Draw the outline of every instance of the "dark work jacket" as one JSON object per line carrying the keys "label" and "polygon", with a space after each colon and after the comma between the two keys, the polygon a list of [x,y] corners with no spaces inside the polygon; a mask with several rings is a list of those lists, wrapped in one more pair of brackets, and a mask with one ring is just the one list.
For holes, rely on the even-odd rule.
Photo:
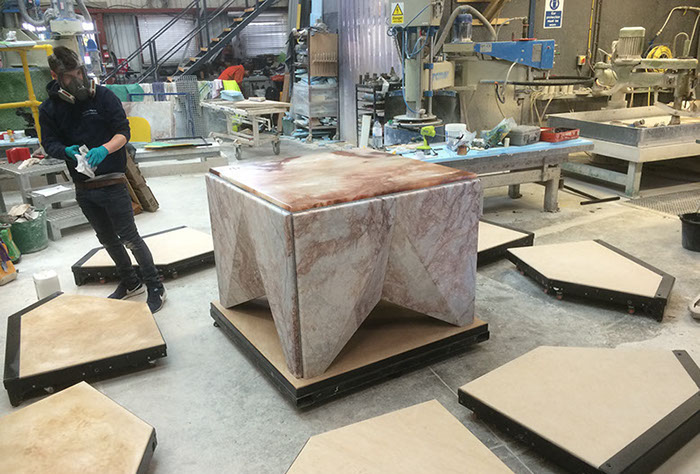
{"label": "dark work jacket", "polygon": [[[48,156],[65,160],[73,181],[84,181],[90,178],[74,170],[78,162],[67,157],[64,148],[74,145],[85,145],[90,149],[98,147],[110,141],[117,134],[121,134],[130,140],[130,130],[128,121],[120,100],[113,92],[102,86],[97,86],[95,96],[85,101],[77,101],[73,105],[58,97],[59,84],[54,80],[47,85],[49,98],[42,103],[39,109],[39,120],[41,128],[41,143]],[[108,155],[95,171],[96,176],[112,173],[124,173],[126,166],[126,155],[125,146],[113,153]]]}

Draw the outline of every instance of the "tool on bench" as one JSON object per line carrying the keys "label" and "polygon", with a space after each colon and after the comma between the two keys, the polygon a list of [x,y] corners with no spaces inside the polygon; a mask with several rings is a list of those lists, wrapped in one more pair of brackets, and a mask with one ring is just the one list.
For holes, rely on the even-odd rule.
{"label": "tool on bench", "polygon": [[428,137],[436,137],[436,131],[434,126],[425,126],[420,129],[420,134],[423,138],[423,144],[418,146],[416,150],[427,151],[433,153],[434,152],[428,143]]}

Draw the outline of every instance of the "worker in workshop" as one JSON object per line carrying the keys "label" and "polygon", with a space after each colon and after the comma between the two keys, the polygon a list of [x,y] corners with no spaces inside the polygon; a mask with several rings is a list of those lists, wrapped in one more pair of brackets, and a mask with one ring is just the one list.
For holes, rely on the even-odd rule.
{"label": "worker in workshop", "polygon": [[218,80],[234,80],[239,86],[246,75],[245,67],[241,64],[239,60],[234,60],[235,64],[227,62],[228,67],[219,75]]}
{"label": "worker in workshop", "polygon": [[[144,283],[148,291],[147,303],[153,314],[162,308],[166,295],[165,289],[160,281],[150,250],[138,232],[125,176],[126,164],[126,144],[130,137],[129,123],[121,103],[115,94],[106,88],[95,84],[87,75],[86,69],[75,52],[59,45],[48,59],[53,79],[47,86],[49,98],[42,103],[39,110],[42,146],[51,157],[64,159],[76,188],[76,200],[96,233],[98,239],[115,263],[120,282],[116,289],[108,298],[124,299],[145,293]],[[96,176],[92,179],[76,170],[81,144],[89,148],[86,157],[88,163]],[[137,276],[126,248],[132,252],[139,266],[142,280]]]}

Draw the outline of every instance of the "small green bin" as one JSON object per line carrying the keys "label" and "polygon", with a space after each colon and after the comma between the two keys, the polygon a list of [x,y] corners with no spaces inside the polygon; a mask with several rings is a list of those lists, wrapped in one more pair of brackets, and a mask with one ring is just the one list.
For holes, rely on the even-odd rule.
{"label": "small green bin", "polygon": [[24,222],[16,222],[12,224],[11,229],[13,239],[22,254],[26,254],[40,251],[48,247],[47,221],[46,210],[37,210],[39,215],[36,219]]}

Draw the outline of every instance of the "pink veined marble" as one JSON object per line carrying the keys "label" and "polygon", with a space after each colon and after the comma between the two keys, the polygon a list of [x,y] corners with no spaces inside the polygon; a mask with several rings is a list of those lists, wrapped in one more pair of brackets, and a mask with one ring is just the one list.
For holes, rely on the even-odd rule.
{"label": "pink veined marble", "polygon": [[213,169],[212,172],[227,181],[266,200],[287,211],[295,212],[395,193],[434,186],[477,177],[473,173],[375,151],[359,150],[351,152],[337,152],[312,154],[275,161],[237,164]]}
{"label": "pink veined marble", "polygon": [[[313,377],[323,373],[377,303],[383,299],[459,326],[469,325],[473,322],[478,222],[481,215],[481,184],[473,175],[444,167],[379,153],[345,153],[341,155],[326,153],[288,160],[293,166],[265,164],[236,167],[220,168],[207,175],[207,182],[220,300],[226,308],[263,296],[267,297],[290,371],[297,377]],[[305,168],[310,182],[324,184],[320,190],[303,198]],[[378,175],[373,178],[370,169],[350,173],[350,162],[359,167],[376,159],[379,164],[369,166]],[[337,165],[328,161],[347,158],[349,162]],[[266,179],[264,169],[273,169]],[[261,189],[250,188],[257,182]]]}

